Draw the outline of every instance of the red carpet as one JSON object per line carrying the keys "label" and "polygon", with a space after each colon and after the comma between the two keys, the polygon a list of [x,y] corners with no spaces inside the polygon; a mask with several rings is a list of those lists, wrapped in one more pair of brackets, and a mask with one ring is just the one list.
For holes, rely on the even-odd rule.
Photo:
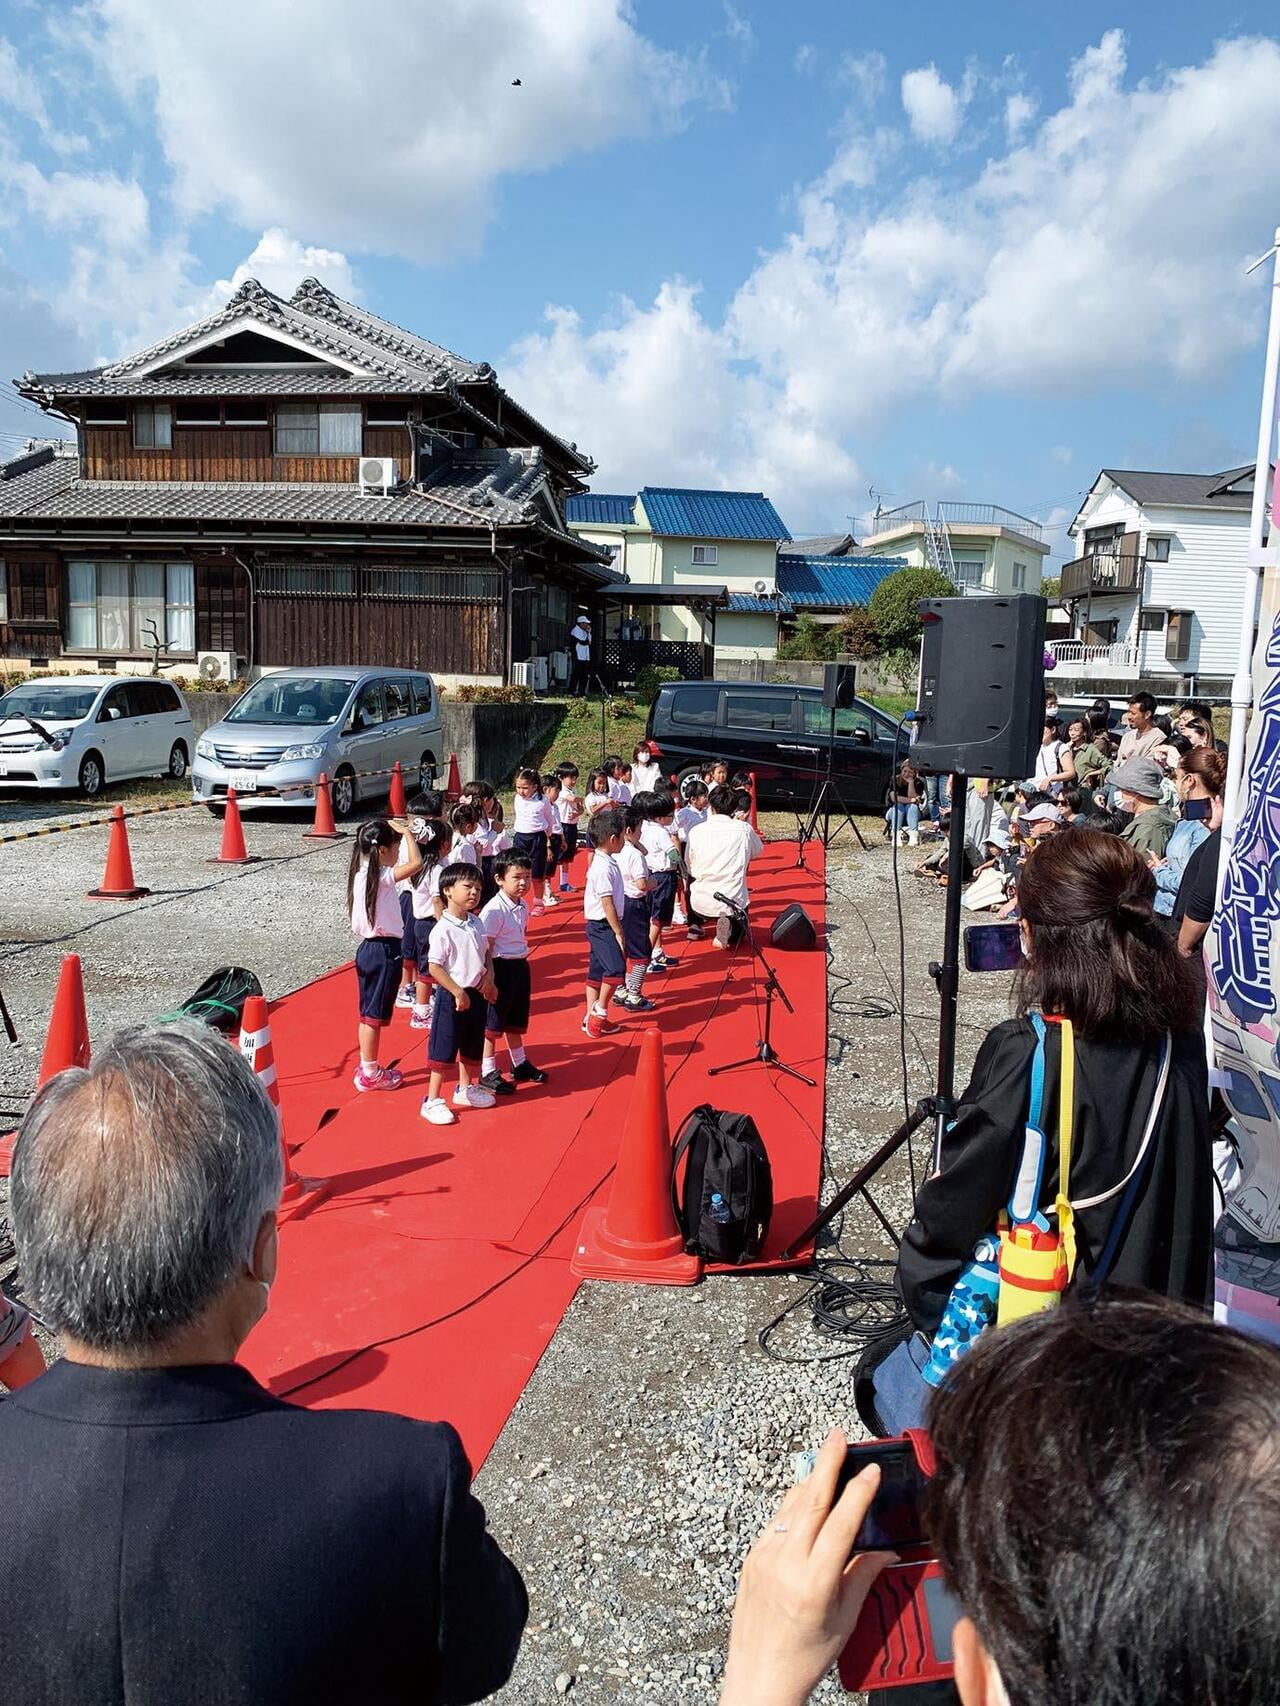
{"label": "red carpet", "polygon": [[[795,1012],[775,1003],[773,1041],[781,1057],[818,1081],[814,1090],[755,1064],[713,1080],[706,1068],[754,1054],[763,980],[745,948],[733,955],[671,937],[679,966],[647,983],[659,1006],[653,1015],[625,1018],[619,1036],[590,1045],[580,1031],[586,948],[577,894],[531,924],[535,999],[528,1053],[551,1077],[449,1127],[428,1126],[417,1114],[426,1079],[425,1034],[408,1030],[408,1012],[398,1011],[383,1045],[384,1062],[398,1059],[407,1081],[399,1094],[360,1095],[354,1090],[356,997],[355,974],[349,965],[276,1002],[270,1019],[286,1129],[299,1172],[331,1180],[330,1195],[282,1227],[279,1272],[268,1315],[249,1339],[243,1360],[277,1392],[317,1406],[379,1408],[453,1422],[477,1466],[490,1449],[578,1286],[567,1264],[584,1210],[615,1164],[640,1026],[656,1021],[663,1037],[671,1130],[700,1101],[753,1114],[768,1147],[774,1172],[775,1216],[763,1264],[769,1265],[813,1215],[820,1172],[826,1045],[824,954],[770,954]],[[794,870],[795,843],[770,845],[752,872],[753,917],[761,946],[778,911],[798,899],[823,928],[822,847],[810,850],[811,872]]]}

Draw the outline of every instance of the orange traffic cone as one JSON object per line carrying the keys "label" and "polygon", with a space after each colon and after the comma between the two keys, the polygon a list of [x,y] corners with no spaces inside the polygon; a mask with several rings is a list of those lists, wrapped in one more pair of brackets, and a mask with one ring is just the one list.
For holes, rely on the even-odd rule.
{"label": "orange traffic cone", "polygon": [[26,1336],[5,1355],[0,1355],[0,1384],[14,1391],[26,1386],[46,1371],[47,1364],[34,1332],[28,1325]]}
{"label": "orange traffic cone", "polygon": [[448,776],[445,792],[446,800],[451,803],[456,803],[460,797],[462,788],[457,753],[453,752],[450,756]]}
{"label": "orange traffic cone", "polygon": [[749,820],[751,827],[759,834],[759,827],[757,813],[757,788],[755,771],[748,772],[749,780],[749,791],[750,797]]}
{"label": "orange traffic cone", "polygon": [[112,809],[107,857],[104,875],[100,888],[88,892],[88,898],[108,898],[122,900],[136,899],[151,894],[150,890],[135,883],[123,808],[118,804]]}
{"label": "orange traffic cone", "polygon": [[80,957],[70,953],[63,960],[37,1081],[38,1087],[68,1066],[86,1067],[90,1059],[90,1045]]}
{"label": "orange traffic cone", "polygon": [[321,839],[337,839],[343,837],[343,832],[337,831],[334,819],[330,794],[329,780],[325,773],[321,773],[316,784],[316,799],[314,819],[312,828],[304,833],[304,838]]}
{"label": "orange traffic cone", "polygon": [[407,811],[407,807],[403,771],[400,761],[396,761],[392,770],[389,797],[389,811],[391,816],[404,817]]}
{"label": "orange traffic cone", "polygon": [[244,1004],[239,1045],[240,1051],[256,1075],[277,1113],[284,1171],[284,1182],[278,1218],[282,1221],[292,1217],[300,1208],[313,1206],[330,1188],[330,1180],[304,1178],[294,1172],[284,1135],[277,1078],[265,997],[248,996]]}
{"label": "orange traffic cone", "polygon": [[570,1266],[578,1277],[689,1286],[701,1278],[701,1259],[686,1253],[672,1205],[672,1150],[667,1117],[661,1033],[652,1027],[641,1034],[640,1051],[608,1205],[587,1210]]}
{"label": "orange traffic cone", "polygon": [[251,856],[247,852],[237,797],[234,788],[229,787],[226,796],[226,809],[220,851],[218,855],[207,863],[240,863],[257,862],[258,856]]}

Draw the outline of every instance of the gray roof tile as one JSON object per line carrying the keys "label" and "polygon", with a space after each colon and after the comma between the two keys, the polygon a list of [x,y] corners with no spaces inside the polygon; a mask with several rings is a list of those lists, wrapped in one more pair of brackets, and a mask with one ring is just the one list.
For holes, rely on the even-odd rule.
{"label": "gray roof tile", "polygon": [[[1101,473],[1111,479],[1139,504],[1220,508],[1226,510],[1249,510],[1251,506],[1253,465],[1247,465],[1214,474],[1184,474],[1104,468]],[[1246,481],[1248,489],[1228,489]]]}

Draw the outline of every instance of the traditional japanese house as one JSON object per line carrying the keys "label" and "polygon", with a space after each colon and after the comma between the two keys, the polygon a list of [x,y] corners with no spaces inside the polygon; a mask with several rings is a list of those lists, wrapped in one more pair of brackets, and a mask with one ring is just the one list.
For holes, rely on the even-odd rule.
{"label": "traditional japanese house", "polygon": [[594,468],[589,458],[542,426],[503,389],[491,365],[468,361],[338,297],[312,278],[287,301],[250,279],[212,316],[120,361],[85,372],[21,376],[18,392],[76,430],[74,444],[43,446],[0,467],[0,654],[12,667],[79,664],[92,668],[158,661],[170,673],[238,676],[285,665],[374,664],[427,668],[445,680],[512,680],[528,660],[563,656],[576,609],[616,582],[606,551],[567,529],[563,506]]}

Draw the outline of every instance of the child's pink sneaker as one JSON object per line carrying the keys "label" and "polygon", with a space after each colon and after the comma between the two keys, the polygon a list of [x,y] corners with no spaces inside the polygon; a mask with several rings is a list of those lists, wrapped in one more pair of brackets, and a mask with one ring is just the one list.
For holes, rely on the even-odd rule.
{"label": "child's pink sneaker", "polygon": [[358,1091],[387,1091],[399,1089],[403,1081],[402,1074],[394,1067],[384,1068],[375,1064],[371,1069],[362,1064],[354,1075],[353,1084]]}

